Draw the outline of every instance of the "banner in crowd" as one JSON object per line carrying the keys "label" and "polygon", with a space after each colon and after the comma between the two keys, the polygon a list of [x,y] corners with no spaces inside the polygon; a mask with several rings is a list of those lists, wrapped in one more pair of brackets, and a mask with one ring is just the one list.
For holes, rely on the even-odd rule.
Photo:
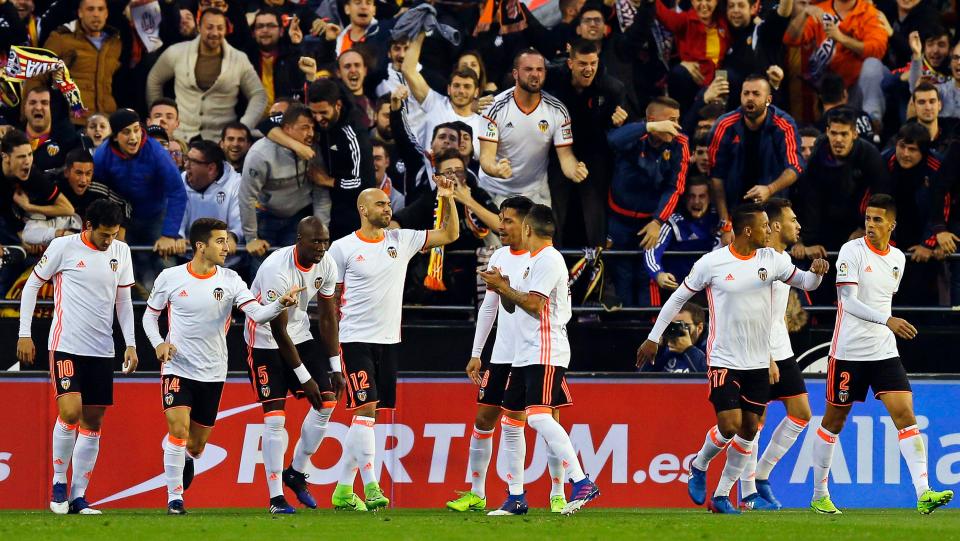
{"label": "banner in crowd", "polygon": [[[561,423],[568,429],[587,473],[600,484],[602,495],[596,507],[691,507],[686,485],[689,462],[702,443],[706,429],[715,422],[705,383],[694,380],[572,378],[569,383],[576,404],[562,410]],[[440,507],[458,491],[468,489],[467,454],[475,410],[475,388],[464,379],[406,379],[399,384],[397,412],[382,412],[377,427],[377,465],[383,490],[399,507]],[[109,410],[103,427],[100,456],[87,493],[88,500],[103,508],[165,508],[161,444],[167,429],[161,409],[160,378],[117,378],[114,407]],[[261,451],[262,413],[247,380],[233,377],[226,384],[216,428],[196,468],[197,477],[185,497],[189,507],[266,507],[268,500]],[[51,481],[50,436],[56,415],[49,380],[37,378],[0,379],[0,404],[9,421],[0,442],[0,508],[47,508]],[[836,451],[831,482],[832,499],[841,507],[913,507],[916,502],[908,471],[899,454],[897,432],[879,401],[856,405]],[[960,488],[960,428],[952,414],[960,388],[960,380],[923,380],[914,382],[916,411],[928,443],[930,483],[939,488]],[[779,499],[789,507],[807,507],[811,493],[811,448],[816,434],[808,429],[779,464],[771,479]],[[326,507],[337,479],[349,414],[339,407],[308,472],[313,494]],[[545,443],[528,429],[527,477],[530,506],[547,507],[549,487]],[[287,411],[287,465],[306,407],[306,402],[289,400]],[[507,488],[495,456],[487,482],[488,506],[498,506]],[[784,414],[782,405],[773,404],[761,439],[763,446]],[[814,415],[823,414],[823,381],[809,381]],[[709,486],[715,486],[724,458],[721,454],[710,467]]]}

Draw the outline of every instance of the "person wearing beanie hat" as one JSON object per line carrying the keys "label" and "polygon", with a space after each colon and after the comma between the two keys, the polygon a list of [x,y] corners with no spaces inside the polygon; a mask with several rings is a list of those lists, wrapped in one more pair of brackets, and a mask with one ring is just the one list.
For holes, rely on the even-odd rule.
{"label": "person wearing beanie hat", "polygon": [[[186,205],[186,193],[177,168],[169,153],[158,141],[146,136],[138,114],[130,109],[119,109],[108,117],[112,132],[109,144],[100,145],[94,153],[94,176],[129,202],[132,208],[131,219],[126,231],[126,242],[131,245],[152,245],[155,252],[164,257],[175,254],[183,242],[178,233]],[[134,266],[139,284],[147,289],[151,288],[153,279],[163,267],[163,261],[143,252],[134,252]]]}

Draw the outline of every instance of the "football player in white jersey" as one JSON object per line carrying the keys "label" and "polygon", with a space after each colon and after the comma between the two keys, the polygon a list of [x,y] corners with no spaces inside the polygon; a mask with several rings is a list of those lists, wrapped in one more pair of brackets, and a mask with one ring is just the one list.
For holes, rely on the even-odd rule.
{"label": "football player in white jersey", "polygon": [[[374,429],[377,411],[395,409],[403,290],[409,260],[420,251],[451,243],[459,237],[459,218],[453,198],[453,180],[436,174],[437,198],[442,198],[448,211],[442,228],[428,231],[401,229],[386,230],[392,216],[389,196],[381,190],[373,188],[362,191],[356,202],[361,224],[360,229],[334,242],[329,252],[337,266],[339,278],[335,294],[341,309],[339,332],[343,370],[345,376],[347,409],[354,414],[343,444],[346,460],[332,499],[334,508],[361,511],[377,509],[390,504],[378,484],[375,457],[376,442]],[[363,481],[365,500],[361,500],[352,490],[358,470]]]}
{"label": "football player in white jersey", "polygon": [[[493,437],[514,355],[515,331],[509,316],[495,291],[487,289],[478,313],[472,355],[466,367],[467,376],[479,386],[475,424],[470,441],[468,467],[472,490],[463,493],[456,499],[447,502],[445,507],[457,511],[482,511],[486,508],[485,487],[487,470],[493,453]],[[534,203],[522,195],[507,198],[500,206],[499,236],[503,246],[494,252],[486,268],[498,268],[503,276],[517,283],[530,257],[522,244],[522,221]],[[484,367],[481,360],[481,355],[493,325],[498,321],[495,342],[489,362]],[[566,503],[563,497],[563,485],[561,480],[560,484],[561,508]]]}
{"label": "football player in white jersey", "polygon": [[[134,282],[130,250],[124,242],[116,240],[123,217],[121,208],[115,203],[100,199],[88,207],[82,233],[55,238],[49,245],[22,290],[17,358],[24,365],[32,365],[36,354],[30,330],[38,292],[43,283],[52,280],[54,284],[54,313],[48,340],[51,378],[55,389],[58,415],[52,434],[52,459],[54,472],[50,508],[55,514],[101,514],[87,503],[85,493],[98,455],[102,422],[107,407],[113,404],[114,308],[127,346],[124,355],[123,371],[128,374],[136,370],[138,361],[135,345],[135,324],[130,289]],[[72,460],[73,474],[68,499],[66,474]]]}
{"label": "football player in white jersey", "polygon": [[[294,286],[268,305],[261,305],[235,271],[222,267],[228,252],[228,225],[222,221],[209,218],[199,218],[191,225],[189,238],[195,254],[189,263],[166,269],[155,280],[142,321],[144,331],[156,351],[157,358],[161,363],[161,398],[169,432],[164,442],[164,471],[167,485],[168,515],[186,515],[182,494],[192,481],[192,471],[184,472],[186,452],[197,460],[203,450],[215,423],[228,366],[226,334],[231,322],[232,308],[236,306],[257,323],[266,323],[280,315],[285,307],[295,306],[304,287]],[[168,332],[165,338],[160,335],[158,320],[164,309],[167,313]]]}
{"label": "football player in white jersey", "polygon": [[[769,482],[769,475],[777,463],[789,450],[810,420],[811,414],[806,386],[800,369],[794,357],[785,319],[790,290],[790,285],[777,281],[772,284],[773,322],[771,333],[770,395],[768,401],[782,400],[787,414],[775,430],[758,464],[758,445],[760,432],[765,423],[766,413],[761,417],[756,436],[753,441],[754,451],[750,454],[740,480],[741,509],[764,510],[779,510],[781,505],[774,495]],[[788,254],[787,249],[798,241],[801,227],[788,199],[770,198],[763,207],[770,221],[771,231],[767,245],[779,254]]]}
{"label": "football player in white jersey", "polygon": [[[572,314],[567,268],[562,256],[552,245],[555,228],[552,209],[544,205],[534,205],[524,219],[522,232],[523,246],[529,253],[529,258],[520,275],[515,289],[496,267],[481,272],[480,276],[488,286],[498,294],[506,312],[512,314],[508,321],[500,322],[512,326],[515,334],[513,363],[504,394],[502,408],[507,412],[524,415],[527,423],[545,440],[550,452],[561,460],[572,485],[571,498],[561,511],[565,515],[573,513],[600,494],[599,488],[584,473],[569,436],[553,415],[557,408],[572,405],[572,400],[564,375],[569,365],[570,351],[566,325]],[[502,422],[504,447],[508,455],[508,498],[500,508],[489,515],[523,515],[528,508],[523,489],[523,478],[525,447],[522,436],[524,417],[503,415]]]}
{"label": "football player in white jersey", "polygon": [[519,194],[527,196],[537,203],[550,204],[547,168],[550,148],[555,147],[559,163],[564,176],[576,183],[584,181],[588,175],[587,167],[582,161],[578,161],[572,150],[573,138],[570,116],[565,106],[556,98],[542,90],[546,75],[545,58],[534,49],[527,49],[515,55],[512,74],[516,85],[498,95],[484,115],[486,126],[479,135],[481,172],[479,176],[479,186],[488,192],[497,205],[510,195]]}
{"label": "football player in white jersey", "polygon": [[[327,253],[330,243],[329,231],[318,218],[311,216],[302,219],[298,224],[296,244],[273,252],[263,261],[251,286],[251,291],[258,299],[275,300],[280,294],[293,286],[306,287],[297,306],[288,308],[267,325],[261,325],[248,317],[244,334],[248,347],[249,377],[264,413],[263,457],[270,499],[270,513],[289,514],[295,512],[283,496],[283,483],[292,489],[300,502],[311,508],[318,506],[307,487],[305,472],[307,463],[320,446],[339,393],[344,387],[340,364],[337,313],[334,293],[337,277],[336,265]],[[298,398],[306,398],[312,406],[303,422],[290,467],[283,469],[284,447],[285,404],[288,391]],[[317,300],[320,341],[314,340],[307,311],[309,300],[315,296]]]}
{"label": "football player in white jersey", "polygon": [[774,317],[771,285],[777,280],[808,291],[817,288],[829,266],[826,260],[818,259],[812,262],[810,272],[797,269],[788,256],[766,247],[770,230],[768,217],[760,205],[746,203],[733,212],[734,241],[725,248],[706,254],[697,261],[689,274],[663,307],[653,328],[638,351],[638,366],[653,359],[663,332],[685,303],[697,292],[705,289],[709,305],[710,328],[707,349],[709,396],[717,415],[717,424],[709,429],[704,444],[691,463],[688,490],[692,500],[700,506],[706,499],[706,470],[710,461],[729,444],[726,463],[719,484],[708,506],[713,512],[737,514],[739,510],[729,501],[729,492],[740,476],[752,450],[754,439],[770,393],[770,334]]}
{"label": "football player in white jersey", "polygon": [[896,225],[896,207],[892,196],[877,193],[868,200],[865,212],[865,236],[849,241],[842,246],[837,259],[838,311],[830,350],[826,390],[826,410],[812,448],[814,491],[811,508],[818,513],[841,514],[829,497],[828,480],[834,449],[853,402],[865,401],[869,387],[876,398],[882,401],[899,433],[899,448],[910,472],[918,500],[917,511],[928,514],[952,500],[953,490],[933,491],[929,485],[926,449],[913,409],[912,390],[897,350],[896,338],[914,339],[917,329],[905,320],[892,316],[892,299],[903,277],[905,257],[902,251],[890,244],[891,234]]}

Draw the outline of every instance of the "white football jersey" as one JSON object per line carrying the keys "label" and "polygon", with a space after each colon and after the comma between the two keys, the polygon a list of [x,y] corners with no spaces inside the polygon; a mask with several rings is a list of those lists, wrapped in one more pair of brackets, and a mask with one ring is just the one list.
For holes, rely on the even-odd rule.
{"label": "white football jersey", "polygon": [[501,326],[508,323],[514,327],[515,337],[515,352],[513,366],[518,367],[538,364],[563,367],[568,367],[570,359],[570,348],[567,334],[566,325],[572,315],[571,302],[571,295],[568,285],[568,271],[562,255],[550,244],[530,254],[519,277],[517,291],[537,294],[548,300],[539,316],[532,315],[518,307],[508,321],[501,320]]}
{"label": "white football jersey", "polygon": [[775,281],[772,285],[773,318],[770,339],[771,358],[775,361],[780,361],[788,359],[794,355],[785,319],[786,310],[789,298],[791,286],[783,282]]}
{"label": "white football jersey", "polygon": [[163,270],[155,280],[153,289],[147,302],[147,308],[157,312],[167,311],[168,329],[165,341],[175,346],[176,351],[171,360],[161,365],[163,375],[169,374],[204,382],[217,382],[226,380],[228,361],[226,334],[229,329],[233,307],[257,301],[236,271],[218,266],[208,275],[195,274],[188,263]]}
{"label": "white football jersey", "polygon": [[[883,253],[874,247],[863,237],[847,242],[842,246],[837,259],[837,286],[855,283],[858,287],[857,298],[864,304],[889,317],[892,312],[892,300],[899,287],[905,267],[905,257],[902,251],[890,245]],[[894,333],[885,325],[865,321],[843,312],[842,300],[838,307],[836,323],[829,355],[836,359],[854,361],[878,361],[899,356]]]}
{"label": "white football jersey", "polygon": [[455,111],[449,97],[442,95],[431,89],[421,106],[426,113],[423,117],[423,131],[417,134],[422,148],[430,148],[433,137],[433,131],[437,125],[450,122],[461,121],[471,126],[473,133],[474,158],[479,159],[479,136],[486,127],[486,121],[481,115],[474,113],[467,117],[461,116]]}
{"label": "white football jersey", "polygon": [[682,285],[695,292],[705,289],[709,307],[709,333],[706,353],[708,366],[744,370],[769,368],[771,356],[771,329],[773,320],[783,314],[774,312],[772,284],[776,281],[788,282],[797,271],[788,254],[778,254],[773,248],[762,248],[747,256],[736,254],[731,246],[704,255],[696,262]]}
{"label": "white football jersey", "polygon": [[[511,315],[507,312],[502,303],[498,302],[497,318],[498,322],[493,350],[490,360],[491,364],[513,364],[516,348],[516,328],[511,322]],[[508,246],[503,246],[493,253],[488,263],[488,269],[497,268],[503,276],[508,277],[512,284],[518,284],[521,276],[526,268],[530,253],[524,250],[516,251]],[[496,293],[488,290],[486,295],[496,295]],[[481,332],[478,327],[477,332]]]}
{"label": "white football jersey", "polygon": [[510,88],[498,95],[484,115],[486,121],[479,136],[480,141],[498,142],[497,160],[504,158],[509,159],[513,175],[507,179],[493,178],[481,170],[478,185],[492,195],[537,194],[546,184],[550,149],[554,146],[559,147],[573,145],[573,137],[570,117],[565,106],[556,98],[545,92],[541,92],[541,99],[532,111],[522,111],[513,96],[514,89]]}
{"label": "white football jersey", "polygon": [[[48,350],[94,357],[113,357],[115,353],[113,333],[114,314],[118,288],[133,286],[134,279],[129,246],[121,241],[115,239],[105,251],[101,251],[87,239],[87,232],[53,239],[35,267],[33,272],[42,280],[54,282],[54,312],[48,339]],[[30,329],[21,329],[20,336],[30,336]]]}
{"label": "white football jersey", "polygon": [[341,343],[395,344],[400,342],[400,334],[403,291],[409,260],[426,246],[428,232],[403,229],[384,230],[384,236],[379,240],[366,239],[357,231],[334,242],[328,252],[336,265],[338,276],[337,282],[342,283],[341,316],[339,331]]}
{"label": "white football jersey", "polygon": [[[296,246],[288,246],[280,249],[270,254],[262,263],[250,288],[253,295],[262,302],[273,302],[293,287],[305,287],[300,294],[298,305],[287,308],[287,332],[294,344],[300,344],[313,338],[310,329],[310,322],[307,312],[309,302],[317,295],[328,299],[333,297],[337,276],[336,266],[329,254],[325,254],[319,263],[306,267],[301,267],[296,261],[297,253]],[[265,349],[278,349],[269,325],[258,324],[251,318],[247,316],[244,331],[245,342],[251,347]]]}

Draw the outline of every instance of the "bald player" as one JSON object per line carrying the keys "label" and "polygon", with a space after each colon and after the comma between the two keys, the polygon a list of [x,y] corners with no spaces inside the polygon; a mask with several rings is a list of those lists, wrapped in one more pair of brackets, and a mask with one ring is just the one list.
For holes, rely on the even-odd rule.
{"label": "bald player", "polygon": [[[359,195],[357,205],[361,226],[356,232],[334,242],[329,252],[337,267],[338,276],[335,296],[341,309],[339,334],[343,372],[345,377],[347,409],[353,412],[352,422],[343,443],[347,460],[332,498],[334,508],[362,511],[384,507],[390,503],[378,485],[375,467],[375,424],[377,410],[394,409],[395,405],[403,287],[409,260],[418,252],[451,243],[459,237],[459,219],[453,197],[453,184],[442,176],[435,175],[434,180],[438,187],[437,197],[442,199],[447,213],[442,229],[419,231],[404,229],[385,230],[392,218],[389,195],[378,189],[366,189]],[[353,485],[358,469],[364,484],[365,502],[355,495]]]}
{"label": "bald player", "polygon": [[[292,287],[303,287],[298,304],[283,310],[276,319],[266,324],[259,324],[248,316],[244,333],[248,349],[249,376],[264,415],[262,450],[270,500],[269,509],[271,513],[289,514],[295,512],[283,496],[283,484],[287,485],[303,505],[315,509],[317,504],[307,487],[305,473],[307,464],[322,442],[329,419],[337,403],[336,398],[344,386],[340,363],[337,312],[334,294],[338,268],[328,253],[331,235],[320,219],[310,216],[299,221],[295,245],[279,249],[268,256],[261,265],[251,287],[256,299],[270,302]],[[300,436],[289,467],[283,470],[284,446],[285,405],[288,392],[298,398],[306,398],[311,406],[301,426]],[[314,296],[317,302],[319,341],[311,335],[307,306]]]}

